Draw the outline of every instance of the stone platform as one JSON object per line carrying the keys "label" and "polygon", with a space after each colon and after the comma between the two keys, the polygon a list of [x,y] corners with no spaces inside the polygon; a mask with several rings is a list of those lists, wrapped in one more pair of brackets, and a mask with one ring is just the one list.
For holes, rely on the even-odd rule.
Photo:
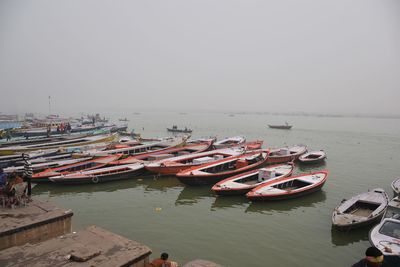
{"label": "stone platform", "polygon": [[73,212],[56,206],[49,202],[34,200],[23,207],[17,207],[13,209],[5,208],[0,208],[0,250],[15,246],[23,245],[27,243],[36,243],[71,232],[71,217],[73,216]]}
{"label": "stone platform", "polygon": [[0,251],[0,266],[8,267],[12,266],[49,267],[68,266],[91,267],[89,266],[106,267],[111,266],[116,267],[120,266],[129,267],[144,267],[148,264],[151,251],[148,247],[107,231],[97,226],[91,226],[86,229],[81,231],[68,234],[36,244],[29,244]]}

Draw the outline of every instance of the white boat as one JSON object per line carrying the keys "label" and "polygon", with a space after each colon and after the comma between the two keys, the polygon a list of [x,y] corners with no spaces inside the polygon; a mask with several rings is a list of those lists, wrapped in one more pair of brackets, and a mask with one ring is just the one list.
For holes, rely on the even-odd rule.
{"label": "white boat", "polygon": [[216,149],[225,148],[232,146],[233,146],[244,143],[247,140],[242,136],[236,136],[234,137],[226,138],[222,140],[215,142],[214,141],[214,146]]}
{"label": "white boat", "polygon": [[400,178],[399,178],[395,180],[391,183],[391,186],[393,190],[394,194],[395,195],[400,195]]}
{"label": "white boat", "polygon": [[244,173],[225,179],[215,184],[212,189],[216,194],[221,195],[234,195],[245,194],[252,189],[266,182],[290,176],[292,173],[294,168],[293,164],[284,164],[280,165],[270,166],[269,167],[257,169]]}
{"label": "white boat", "polygon": [[319,163],[323,162],[326,158],[326,154],[324,151],[320,150],[321,151],[314,151],[308,152],[302,155],[298,158],[299,162],[305,164],[310,164]]}
{"label": "white boat", "polygon": [[386,211],[380,223],[370,230],[369,237],[370,243],[376,247],[381,250],[384,255],[391,256],[393,255],[400,256],[400,201],[399,197],[394,197],[389,203]]}
{"label": "white boat", "polygon": [[374,189],[354,196],[348,200],[343,200],[334,210],[332,216],[332,222],[333,226],[340,230],[348,230],[361,227],[372,224],[380,220],[384,213],[389,202],[389,198],[384,190],[380,188],[376,188]]}

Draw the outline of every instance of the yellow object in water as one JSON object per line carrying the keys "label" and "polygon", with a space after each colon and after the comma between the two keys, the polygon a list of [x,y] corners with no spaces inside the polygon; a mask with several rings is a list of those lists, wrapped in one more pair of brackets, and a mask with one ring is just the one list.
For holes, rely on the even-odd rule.
{"label": "yellow object in water", "polygon": [[162,208],[158,207],[156,207],[155,210],[156,211],[158,212],[162,210]]}

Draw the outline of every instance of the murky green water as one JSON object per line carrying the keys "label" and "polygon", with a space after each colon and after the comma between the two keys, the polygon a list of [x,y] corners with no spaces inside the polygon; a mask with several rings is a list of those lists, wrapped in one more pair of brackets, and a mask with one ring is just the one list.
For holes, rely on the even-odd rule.
{"label": "murky green water", "polygon": [[[296,173],[326,168],[331,172],[328,181],[320,192],[301,198],[278,202],[251,203],[244,197],[217,197],[210,191],[210,187],[186,187],[173,177],[149,178],[96,185],[65,187],[53,185],[39,185],[34,188],[34,193],[45,199],[49,199],[74,211],[73,228],[80,229],[88,225],[95,224],[151,247],[156,257],[162,251],[167,251],[173,259],[181,263],[197,258],[208,259],[227,266],[349,266],[364,255],[365,249],[369,246],[367,229],[346,233],[342,233],[331,229],[331,215],[334,208],[342,199],[374,187],[382,187],[391,195],[390,182],[400,175],[400,121],[395,119],[300,117],[291,117],[260,115],[237,115],[202,113],[186,114],[153,112],[130,116],[130,125],[145,136],[167,136],[166,127],[176,124],[180,127],[193,128],[193,137],[212,136],[223,137],[243,134],[248,140],[262,139],[268,147],[305,143],[311,149],[325,149],[329,158],[324,166],[296,168]],[[291,131],[268,129],[267,123],[282,123],[286,121],[295,126]],[[129,114],[120,114],[120,117],[129,117]]]}

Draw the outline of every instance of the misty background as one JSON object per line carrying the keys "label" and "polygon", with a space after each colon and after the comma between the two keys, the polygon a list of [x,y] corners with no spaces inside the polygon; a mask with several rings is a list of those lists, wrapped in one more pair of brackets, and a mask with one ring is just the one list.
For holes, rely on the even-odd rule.
{"label": "misty background", "polygon": [[153,0],[129,1],[69,0],[61,1],[45,0],[29,1],[0,0],[0,112],[48,112],[48,95],[52,100],[52,113],[104,112],[111,111],[132,112],[140,110],[204,110],[227,111],[297,112],[376,114],[400,114],[399,100],[400,92],[400,0],[381,1],[371,0],[247,0],[180,0],[158,1]]}

